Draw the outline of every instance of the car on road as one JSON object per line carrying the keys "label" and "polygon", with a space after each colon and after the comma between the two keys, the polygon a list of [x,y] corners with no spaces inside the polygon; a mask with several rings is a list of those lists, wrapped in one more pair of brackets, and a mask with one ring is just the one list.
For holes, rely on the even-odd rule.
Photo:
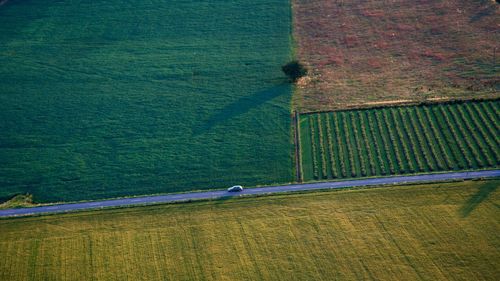
{"label": "car on road", "polygon": [[239,192],[243,191],[243,187],[240,185],[237,185],[233,186],[227,189],[229,190],[226,191],[231,192]]}

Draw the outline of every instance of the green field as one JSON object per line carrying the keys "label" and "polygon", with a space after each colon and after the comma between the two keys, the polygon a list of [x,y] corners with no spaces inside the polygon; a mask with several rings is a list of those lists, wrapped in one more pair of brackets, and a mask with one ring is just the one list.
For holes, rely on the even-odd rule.
{"label": "green field", "polygon": [[291,89],[279,67],[291,57],[291,14],[289,0],[240,0],[128,1],[124,0],[94,1],[10,0],[0,7],[0,201],[21,193],[32,193],[36,202],[64,201],[225,187],[234,184],[253,185],[292,181],[292,147],[290,137],[290,109]]}
{"label": "green field", "polygon": [[491,101],[383,108],[363,110],[342,111],[301,115],[300,121],[301,154],[304,181],[341,178],[350,178],[458,170],[493,168],[500,166],[500,100]]}
{"label": "green field", "polygon": [[498,215],[500,180],[409,186],[348,190],[242,199],[232,199],[207,202],[121,209],[39,217],[0,220],[0,276],[0,280],[210,280],[290,280],[499,280],[500,238],[500,223]]}

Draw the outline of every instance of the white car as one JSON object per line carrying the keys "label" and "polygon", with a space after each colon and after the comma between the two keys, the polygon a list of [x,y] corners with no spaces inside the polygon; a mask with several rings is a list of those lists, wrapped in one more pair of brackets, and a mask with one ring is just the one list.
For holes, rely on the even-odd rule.
{"label": "white car", "polygon": [[240,185],[237,185],[233,186],[227,189],[229,190],[226,191],[231,192],[239,192],[243,191],[243,187]]}

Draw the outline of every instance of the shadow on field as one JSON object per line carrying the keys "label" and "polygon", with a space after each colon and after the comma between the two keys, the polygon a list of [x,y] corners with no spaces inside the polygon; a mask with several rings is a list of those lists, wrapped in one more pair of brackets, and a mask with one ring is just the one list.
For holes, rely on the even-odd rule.
{"label": "shadow on field", "polygon": [[263,104],[281,95],[289,93],[291,87],[289,83],[283,82],[278,85],[262,91],[257,92],[249,96],[245,96],[232,103],[227,106],[220,111],[214,114],[204,123],[194,130],[193,136],[197,136],[205,133],[211,130],[215,126],[228,120],[245,113],[254,108],[258,107]]}
{"label": "shadow on field", "polygon": [[466,217],[469,216],[472,211],[480,204],[489,197],[489,195],[495,191],[498,187],[498,183],[495,181],[489,181],[491,182],[487,182],[480,186],[478,191],[470,198],[469,199],[460,210],[462,217]]}
{"label": "shadow on field", "polygon": [[226,196],[220,197],[216,199],[213,201],[215,206],[220,205],[222,205],[226,203],[231,202],[238,198],[238,196],[232,196],[228,195]]}

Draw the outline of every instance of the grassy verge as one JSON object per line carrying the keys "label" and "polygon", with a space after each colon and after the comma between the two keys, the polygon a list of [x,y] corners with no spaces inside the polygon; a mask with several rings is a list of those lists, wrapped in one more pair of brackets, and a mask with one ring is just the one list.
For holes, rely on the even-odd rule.
{"label": "grassy verge", "polygon": [[31,194],[19,194],[21,195],[17,195],[5,202],[0,204],[0,209],[19,208],[32,207],[37,206],[37,205],[33,203],[33,198]]}

